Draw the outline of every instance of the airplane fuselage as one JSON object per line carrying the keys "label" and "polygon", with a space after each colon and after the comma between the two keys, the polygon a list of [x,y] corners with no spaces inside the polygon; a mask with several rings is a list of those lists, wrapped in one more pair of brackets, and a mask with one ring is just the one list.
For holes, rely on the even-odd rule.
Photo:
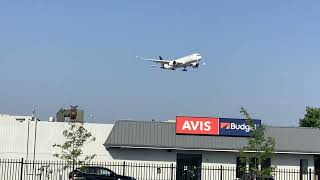
{"label": "airplane fuselage", "polygon": [[[156,66],[152,65],[152,67],[159,67],[163,69],[175,70],[177,68],[184,68],[183,71],[187,71],[186,67],[198,68],[200,64],[200,60],[202,59],[201,55],[197,53],[195,53],[184,57],[173,60],[165,60],[160,56],[159,55],[159,59],[153,59],[141,58],[137,56],[137,57],[135,58],[144,60],[149,61],[160,64],[160,66]],[[204,66],[204,63],[203,64]]]}
{"label": "airplane fuselage", "polygon": [[163,68],[167,69],[171,69],[174,70],[174,69],[183,67],[185,68],[189,66],[194,67],[192,68],[197,68],[199,65],[199,63],[202,58],[200,54],[194,53],[196,54],[193,54],[179,58],[175,60],[172,60],[171,63],[167,64],[164,64]]}
{"label": "airplane fuselage", "polygon": [[198,63],[201,60],[202,56],[201,58],[200,54],[191,54],[193,55],[189,55],[175,60],[177,63],[177,67],[181,67],[190,66],[194,63]]}

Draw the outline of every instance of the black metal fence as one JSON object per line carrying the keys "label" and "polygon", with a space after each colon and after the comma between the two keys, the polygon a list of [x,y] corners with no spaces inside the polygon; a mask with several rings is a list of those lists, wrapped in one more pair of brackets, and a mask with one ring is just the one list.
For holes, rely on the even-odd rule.
{"label": "black metal fence", "polygon": [[[235,167],[217,166],[203,166],[200,168],[187,168],[187,167],[177,170],[175,163],[167,164],[160,163],[158,164],[126,162],[103,162],[86,164],[86,166],[94,166],[105,167],[120,175],[124,175],[133,177],[138,180],[232,180],[241,179],[239,173]],[[67,163],[62,161],[26,161],[22,159],[14,160],[0,159],[0,180],[68,180],[68,174],[72,171],[73,167],[67,167]],[[272,176],[274,180],[320,180],[314,171],[310,169],[306,172],[302,172],[298,169],[277,169],[272,172]]]}

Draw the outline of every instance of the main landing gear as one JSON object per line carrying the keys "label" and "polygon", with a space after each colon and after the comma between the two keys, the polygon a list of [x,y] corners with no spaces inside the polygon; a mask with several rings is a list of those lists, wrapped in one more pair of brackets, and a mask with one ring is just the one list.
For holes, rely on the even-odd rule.
{"label": "main landing gear", "polygon": [[185,68],[181,71],[187,71],[186,67],[183,67]]}

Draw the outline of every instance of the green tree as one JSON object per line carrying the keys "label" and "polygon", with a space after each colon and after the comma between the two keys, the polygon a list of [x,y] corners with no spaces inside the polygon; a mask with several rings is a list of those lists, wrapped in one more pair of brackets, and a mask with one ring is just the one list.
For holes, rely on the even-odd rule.
{"label": "green tree", "polygon": [[313,127],[320,128],[320,108],[312,107],[308,107],[307,105],[306,110],[306,115],[305,113],[304,118],[299,120],[299,123],[300,127]]}
{"label": "green tree", "polygon": [[90,162],[96,155],[95,154],[91,155],[83,155],[83,153],[82,149],[85,144],[95,141],[95,139],[90,132],[87,131],[84,127],[82,123],[70,122],[69,123],[69,129],[63,131],[63,136],[65,137],[66,141],[62,144],[54,144],[53,147],[58,148],[59,148],[61,152],[59,153],[54,154],[53,156],[61,159],[67,162],[66,168],[67,167],[72,167],[74,170],[75,164],[82,164]]}
{"label": "green tree", "polygon": [[241,160],[243,164],[247,164],[249,161],[249,169],[246,167],[242,167],[241,171],[244,172],[248,172],[252,174],[256,175],[256,177],[260,177],[263,179],[270,176],[271,172],[275,169],[272,167],[267,167],[261,168],[261,166],[269,159],[267,158],[271,158],[274,153],[275,141],[275,139],[271,137],[265,137],[265,131],[266,127],[263,125],[259,126],[255,126],[253,119],[251,117],[247,111],[242,107],[240,112],[245,116],[247,125],[251,126],[252,132],[251,130],[251,135],[246,146],[241,149],[240,154]]}

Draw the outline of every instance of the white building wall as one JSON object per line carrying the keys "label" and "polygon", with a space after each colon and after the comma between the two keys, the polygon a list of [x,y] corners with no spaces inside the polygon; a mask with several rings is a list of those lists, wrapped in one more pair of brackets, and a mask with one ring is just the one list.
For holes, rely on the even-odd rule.
{"label": "white building wall", "polygon": [[203,165],[208,166],[217,166],[217,167],[221,165],[228,167],[231,167],[235,168],[236,166],[236,158],[238,153],[228,152],[204,152],[202,158]]}
{"label": "white building wall", "polygon": [[113,148],[109,150],[109,153],[112,159],[116,161],[125,161],[135,163],[142,163],[163,164],[168,164],[175,163],[176,161],[176,152],[174,151],[169,152],[166,150],[160,150],[140,149],[129,149]]}
{"label": "white building wall", "polygon": [[[65,139],[62,133],[64,130],[68,129],[68,123],[63,122],[29,121],[25,121],[21,122],[14,119],[2,119],[0,122],[0,159],[18,159],[22,158],[32,160],[33,158],[35,132],[37,132],[36,141],[36,153],[35,160],[60,160],[52,156],[53,154],[59,152],[57,147],[55,150],[52,146],[56,143],[60,144],[64,143]],[[86,145],[83,149],[84,155],[97,154],[95,161],[107,160],[111,160],[108,152],[103,145],[113,126],[113,124],[105,124],[85,123],[84,125],[87,130],[92,133],[93,137],[96,137],[96,141]],[[27,141],[28,127],[29,125],[29,144]],[[28,156],[27,155],[27,143],[29,145]],[[37,124],[37,130],[35,131],[36,122]]]}
{"label": "white building wall", "polygon": [[20,121],[32,120],[32,116],[15,116],[4,114],[0,114],[0,121],[5,120],[22,120]]}
{"label": "white building wall", "polygon": [[[300,154],[302,155],[296,154],[275,154],[272,158],[271,163],[272,167],[280,169],[288,169],[286,170],[293,169],[299,169],[300,167],[300,160],[303,159],[307,159],[308,161],[308,168],[312,170],[314,169],[314,155],[308,155]],[[203,165],[218,166],[222,165],[230,167],[236,167],[236,158],[240,155],[239,153],[231,152],[203,152]]]}
{"label": "white building wall", "polygon": [[293,169],[300,168],[300,160],[303,159],[307,159],[308,161],[308,168],[312,170],[314,169],[314,156],[312,155],[302,155],[284,154],[276,154],[272,159],[272,165],[277,168],[280,169]]}
{"label": "white building wall", "polygon": [[[109,152],[112,160],[117,161],[137,162],[146,163],[161,164],[165,163],[169,164],[172,163],[176,163],[176,153],[193,154],[202,154],[202,166],[210,166],[219,167],[221,166],[229,168],[236,168],[236,159],[241,154],[234,152],[220,152],[186,151],[175,151],[159,150],[137,149],[123,149],[117,148],[115,149],[110,149]],[[286,154],[275,154],[272,158],[271,163],[272,167],[280,169],[293,170],[300,170],[300,159],[308,159],[308,169],[314,170],[314,155],[308,155]]]}

